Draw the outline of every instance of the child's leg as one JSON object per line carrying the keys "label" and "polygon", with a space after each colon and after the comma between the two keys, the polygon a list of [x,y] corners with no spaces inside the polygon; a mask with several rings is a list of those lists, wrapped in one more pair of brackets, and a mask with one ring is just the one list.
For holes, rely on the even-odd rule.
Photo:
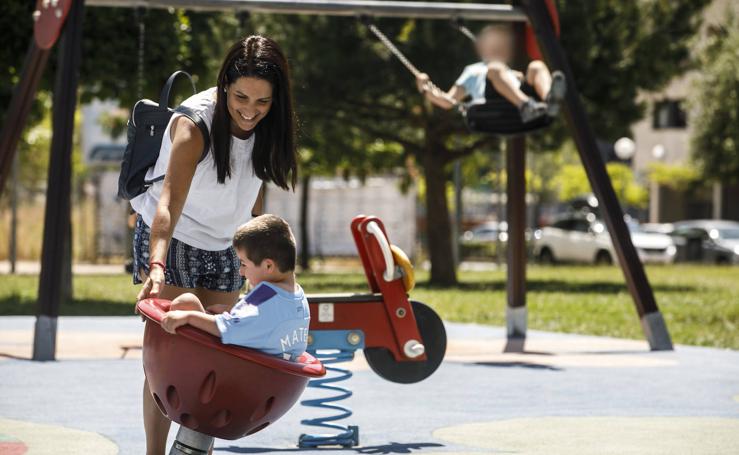
{"label": "child's leg", "polygon": [[541,60],[534,60],[528,65],[526,75],[526,80],[529,85],[531,85],[539,96],[541,100],[545,100],[551,88],[552,82],[552,78],[548,68]]}
{"label": "child's leg", "polygon": [[493,86],[498,93],[519,108],[530,99],[529,97],[520,90],[520,82],[509,68],[508,66],[501,62],[489,62],[487,75]]}
{"label": "child's leg", "polygon": [[176,297],[172,302],[170,309],[173,310],[190,310],[194,311],[205,312],[205,310],[199,298],[195,294],[191,293],[185,293]]}

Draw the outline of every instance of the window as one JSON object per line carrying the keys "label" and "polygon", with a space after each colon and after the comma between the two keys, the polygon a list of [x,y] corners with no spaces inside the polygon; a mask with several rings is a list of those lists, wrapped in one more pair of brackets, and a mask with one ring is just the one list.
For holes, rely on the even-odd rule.
{"label": "window", "polygon": [[552,225],[552,227],[567,231],[573,229],[574,221],[575,220],[568,219],[564,219],[556,222]]}
{"label": "window", "polygon": [[687,123],[686,113],[683,109],[683,100],[675,100],[665,99],[654,104],[653,113],[653,129],[680,128],[685,128]]}
{"label": "window", "polygon": [[573,230],[580,232],[589,232],[590,227],[590,223],[586,220],[576,220],[574,223]]}

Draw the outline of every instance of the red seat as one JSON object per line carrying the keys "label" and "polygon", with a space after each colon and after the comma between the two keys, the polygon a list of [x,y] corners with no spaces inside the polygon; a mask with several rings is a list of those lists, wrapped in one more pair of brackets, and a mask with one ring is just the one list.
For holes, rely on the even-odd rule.
{"label": "red seat", "polygon": [[149,387],[160,410],[172,420],[195,431],[223,439],[233,440],[258,432],[277,420],[296,403],[310,378],[325,376],[325,368],[318,360],[306,353],[295,363],[246,348],[222,344],[220,339],[191,326],[183,326],[177,330],[177,335],[170,334],[161,329],[160,322],[172,302],[159,299],[148,299],[138,302],[138,310],[147,318],[143,347],[143,364]]}

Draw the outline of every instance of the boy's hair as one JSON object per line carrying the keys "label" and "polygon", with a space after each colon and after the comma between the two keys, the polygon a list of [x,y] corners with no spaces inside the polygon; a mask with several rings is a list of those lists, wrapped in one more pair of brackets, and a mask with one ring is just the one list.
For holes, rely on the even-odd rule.
{"label": "boy's hair", "polygon": [[264,259],[272,259],[282,273],[292,271],[296,268],[296,249],[295,240],[287,222],[276,215],[266,214],[254,218],[237,229],[233,239],[233,246],[244,253],[250,261],[257,265],[261,264]]}
{"label": "boy's hair", "polygon": [[503,32],[509,34],[513,32],[513,27],[508,23],[500,22],[502,23],[492,23],[485,26],[478,32],[477,36],[478,40],[487,34],[491,32]]}

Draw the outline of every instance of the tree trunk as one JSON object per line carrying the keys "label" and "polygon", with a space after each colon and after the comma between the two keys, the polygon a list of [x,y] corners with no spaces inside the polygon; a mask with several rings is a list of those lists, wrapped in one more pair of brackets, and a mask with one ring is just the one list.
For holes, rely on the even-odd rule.
{"label": "tree trunk", "polygon": [[301,192],[300,221],[300,250],[299,265],[303,271],[309,270],[310,266],[310,249],[309,226],[309,213],[310,177],[308,174],[304,174],[301,183]]}
{"label": "tree trunk", "polygon": [[435,285],[452,285],[457,283],[455,266],[453,259],[453,248],[451,223],[446,195],[446,175],[444,171],[444,164],[440,157],[440,153],[432,148],[426,151],[424,158],[424,173],[426,185],[426,229],[427,245],[431,267],[429,283]]}

